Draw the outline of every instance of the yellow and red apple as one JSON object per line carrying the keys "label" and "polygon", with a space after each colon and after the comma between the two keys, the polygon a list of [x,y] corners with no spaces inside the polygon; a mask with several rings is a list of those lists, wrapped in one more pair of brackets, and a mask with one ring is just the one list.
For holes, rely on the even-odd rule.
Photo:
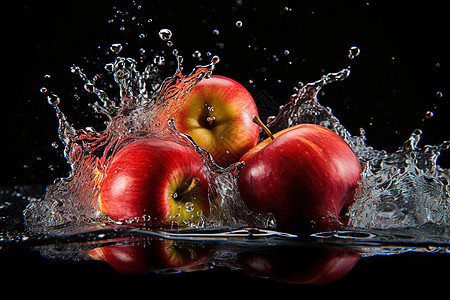
{"label": "yellow and red apple", "polygon": [[105,173],[104,180],[100,188],[98,201],[101,212],[107,215],[116,221],[125,220],[133,220],[139,224],[163,226],[175,225],[179,226],[194,225],[202,222],[202,218],[207,217],[209,213],[208,182],[201,157],[192,149],[174,142],[150,138],[135,141],[123,147],[113,158]]}
{"label": "yellow and red apple", "polygon": [[219,166],[226,167],[233,163],[237,162],[244,153],[257,144],[260,130],[259,126],[252,122],[253,116],[258,115],[256,104],[248,91],[240,84],[234,80],[223,76],[214,75],[200,81],[192,90],[179,110],[175,118],[175,124],[178,131],[189,134],[198,145],[208,151]]}

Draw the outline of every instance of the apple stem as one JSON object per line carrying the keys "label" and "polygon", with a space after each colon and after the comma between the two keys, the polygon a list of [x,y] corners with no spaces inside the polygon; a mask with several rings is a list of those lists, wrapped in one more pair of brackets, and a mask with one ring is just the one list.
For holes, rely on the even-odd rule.
{"label": "apple stem", "polygon": [[274,136],[273,135],[267,127],[261,120],[258,116],[254,116],[252,120],[255,124],[259,125],[267,134],[271,139],[272,140],[274,140]]}
{"label": "apple stem", "polygon": [[196,177],[194,177],[191,182],[188,188],[182,192],[180,193],[176,193],[178,192],[173,193],[172,196],[175,199],[177,199],[185,195],[191,191],[191,190],[195,188],[195,187],[200,181],[200,179]]}

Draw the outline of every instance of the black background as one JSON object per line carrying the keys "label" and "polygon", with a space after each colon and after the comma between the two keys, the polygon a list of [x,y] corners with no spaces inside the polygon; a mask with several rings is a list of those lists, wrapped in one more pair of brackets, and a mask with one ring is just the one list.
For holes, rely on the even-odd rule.
{"label": "black background", "polygon": [[[214,73],[231,77],[245,85],[253,96],[263,94],[278,105],[286,102],[299,80],[305,83],[317,80],[324,74],[351,66],[351,76],[344,81],[327,86],[319,99],[321,103],[332,108],[334,113],[354,135],[362,128],[366,129],[367,143],[378,149],[393,151],[405,141],[414,129],[421,128],[424,132],[421,144],[436,144],[450,139],[448,130],[449,104],[447,7],[443,1],[412,2],[402,1],[255,1],[237,1],[141,1],[141,10],[131,1],[19,1],[2,6],[2,96],[0,124],[3,149],[1,160],[1,185],[34,183],[47,184],[56,178],[67,175],[69,169],[62,155],[62,145],[58,138],[55,113],[40,90],[42,86],[60,96],[62,110],[76,127],[101,126],[101,122],[86,104],[96,99],[82,90],[82,82],[69,71],[73,63],[83,68],[90,77],[102,72],[106,81],[112,82],[102,67],[115,59],[114,55],[106,53],[112,43],[120,42],[125,46],[120,55],[138,58],[140,48],[146,49],[147,59],[141,67],[152,60],[154,55],[165,51],[168,60],[174,60],[169,54],[175,47],[184,58],[184,73],[188,74],[196,64],[209,62],[207,51],[221,58]],[[445,281],[437,275],[449,269],[448,256],[415,254],[364,259],[343,279],[324,288],[291,286],[248,277],[240,273],[219,270],[176,276],[147,275],[127,277],[116,274],[105,265],[93,262],[49,261],[34,253],[0,253],[2,260],[14,262],[4,273],[12,280],[37,282],[40,289],[48,289],[46,278],[39,276],[43,270],[51,272],[50,278],[70,289],[75,287],[69,275],[76,274],[80,286],[82,277],[95,286],[95,278],[109,278],[118,287],[132,286],[138,290],[143,282],[156,289],[159,283],[179,283],[187,289],[193,284],[198,288],[203,284],[224,288],[232,294],[228,284],[251,289],[275,288],[297,291],[312,289],[344,292],[340,288],[359,287],[368,292],[411,282],[438,286]],[[162,27],[173,31],[173,46],[169,47],[157,36]],[[356,45],[362,52],[352,60],[348,57],[349,49]],[[202,63],[191,55],[196,49],[202,53]],[[441,165],[449,167],[447,152],[439,161]],[[168,63],[164,69],[168,76],[175,70]],[[429,119],[424,118],[427,111],[434,111],[434,116]],[[56,150],[51,145],[54,141],[60,145]],[[242,21],[242,27],[236,27],[236,21]],[[444,95],[440,98],[435,95],[439,90]],[[219,35],[212,34],[214,29],[219,30]],[[50,79],[43,78],[45,74],[51,75]],[[143,32],[146,38],[137,38]]]}

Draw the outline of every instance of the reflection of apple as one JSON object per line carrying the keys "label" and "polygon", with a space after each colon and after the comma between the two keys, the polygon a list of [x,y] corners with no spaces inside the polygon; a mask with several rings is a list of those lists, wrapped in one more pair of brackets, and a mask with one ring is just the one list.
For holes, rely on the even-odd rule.
{"label": "reflection of apple", "polygon": [[239,83],[229,78],[221,76],[214,75],[209,78],[201,80],[190,92],[175,118],[175,125],[179,131],[190,135],[199,146],[209,151],[216,163],[223,167],[227,166],[238,161],[241,156],[258,142],[260,128],[256,124],[252,123],[252,117],[258,114],[256,106],[252,97],[246,89]]}
{"label": "reflection of apple", "polygon": [[358,253],[347,249],[329,248],[308,248],[289,247],[285,248],[274,248],[269,252],[253,253],[249,252],[240,254],[238,259],[240,262],[245,273],[253,276],[270,278],[274,280],[292,283],[323,284],[332,282],[342,277],[350,271],[360,258]]}
{"label": "reflection of apple", "polygon": [[138,223],[144,223],[154,225],[180,225],[196,223],[201,221],[201,217],[209,215],[208,186],[208,181],[204,172],[202,159],[194,150],[173,142],[154,139],[142,139],[133,142],[122,148],[113,158],[106,171],[105,177],[99,193],[99,206],[102,212],[115,220],[128,220],[134,217]]}
{"label": "reflection of apple", "polygon": [[247,152],[242,158],[245,164],[239,173],[238,182],[239,190],[243,200],[250,209],[256,212],[273,212],[279,226],[304,226],[311,223],[324,224],[340,222],[345,222],[345,210],[353,201],[354,194],[361,171],[359,161],[350,147],[346,144],[344,140],[332,131],[321,126],[310,124],[300,124],[281,131],[273,135],[273,140],[269,137]]}
{"label": "reflection of apple", "polygon": [[128,274],[135,274],[152,271],[158,271],[171,269],[182,270],[195,270],[197,266],[206,263],[208,258],[209,250],[205,248],[192,244],[167,240],[153,240],[149,241],[141,241],[136,244],[121,244],[99,247],[90,250],[86,253],[91,257],[97,260],[101,260],[106,262],[118,272]]}

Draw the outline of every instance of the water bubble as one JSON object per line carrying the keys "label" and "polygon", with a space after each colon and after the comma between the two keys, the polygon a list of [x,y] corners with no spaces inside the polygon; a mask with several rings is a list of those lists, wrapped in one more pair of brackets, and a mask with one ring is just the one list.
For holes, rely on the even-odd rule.
{"label": "water bubble", "polygon": [[218,29],[214,29],[213,32],[214,35],[218,36],[220,33]]}
{"label": "water bubble", "polygon": [[354,59],[356,57],[360,54],[360,49],[358,47],[354,46],[352,46],[349,50],[348,58],[350,59]]}
{"label": "water bubble", "polygon": [[45,73],[44,78],[47,79],[51,78],[51,75],[47,74],[46,75]]}
{"label": "water bubble", "polygon": [[173,46],[173,42],[169,40],[170,41],[166,41],[168,42],[166,43],[168,47],[172,47]]}
{"label": "water bubble", "polygon": [[110,47],[110,49],[113,53],[118,54],[120,53],[122,49],[122,45],[119,43],[114,43],[116,44],[112,44]]}
{"label": "water bubble", "polygon": [[425,115],[426,118],[428,119],[433,117],[434,115],[435,114],[431,111],[427,111]]}
{"label": "water bubble", "polygon": [[140,35],[139,33],[139,38],[143,39],[144,37],[145,39],[146,35],[142,33]]}
{"label": "water bubble", "polygon": [[290,54],[290,51],[288,50],[284,50],[283,54],[287,56],[288,55]]}
{"label": "water bubble", "polygon": [[153,21],[150,17],[147,21],[148,23],[152,23]]}
{"label": "water bubble", "polygon": [[161,29],[159,32],[159,38],[160,36],[161,40],[166,41],[170,40],[172,36],[172,32],[168,29]]}
{"label": "water bubble", "polygon": [[443,92],[441,91],[437,91],[436,93],[436,97],[441,98],[443,97]]}
{"label": "water bubble", "polygon": [[40,92],[42,93],[46,93],[48,91],[46,87],[41,87]]}
{"label": "water bubble", "polygon": [[60,146],[55,142],[54,141],[51,145],[52,147],[56,149],[57,148]]}
{"label": "water bubble", "polygon": [[236,26],[240,28],[241,26],[242,28],[243,22],[239,20],[239,21],[236,22]]}

